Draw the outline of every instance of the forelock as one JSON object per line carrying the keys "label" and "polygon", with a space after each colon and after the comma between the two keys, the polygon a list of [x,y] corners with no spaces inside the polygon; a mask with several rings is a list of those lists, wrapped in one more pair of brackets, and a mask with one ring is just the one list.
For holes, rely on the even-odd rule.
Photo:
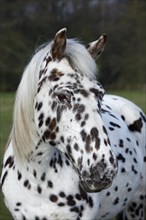
{"label": "forelock", "polygon": [[68,39],[67,42],[66,50],[65,51],[65,55],[69,57],[74,66],[77,70],[78,71],[84,75],[85,75],[92,78],[96,78],[97,76],[97,68],[96,64],[94,60],[88,52],[83,44],[82,45],[79,41],[72,39]]}

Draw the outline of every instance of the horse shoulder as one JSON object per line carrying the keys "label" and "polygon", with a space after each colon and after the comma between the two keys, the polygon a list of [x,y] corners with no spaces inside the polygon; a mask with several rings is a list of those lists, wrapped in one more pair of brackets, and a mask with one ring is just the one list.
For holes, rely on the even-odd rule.
{"label": "horse shoulder", "polygon": [[146,119],[145,115],[141,109],[136,105],[132,102],[122,97],[111,95],[105,95],[104,100],[105,103],[114,111],[120,115],[123,120],[124,120],[128,127],[131,132],[136,132],[143,133],[143,129],[144,131],[146,129],[145,125],[146,123]]}

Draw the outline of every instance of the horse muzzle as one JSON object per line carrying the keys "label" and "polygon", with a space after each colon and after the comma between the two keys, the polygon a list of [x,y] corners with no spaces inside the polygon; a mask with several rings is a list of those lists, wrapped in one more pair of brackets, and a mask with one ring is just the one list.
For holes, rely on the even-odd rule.
{"label": "horse muzzle", "polygon": [[90,193],[99,192],[105,189],[110,187],[112,184],[112,180],[108,179],[102,180],[98,182],[99,181],[87,179],[85,180],[81,180],[80,182],[82,186],[85,191]]}
{"label": "horse muzzle", "polygon": [[116,173],[117,172],[110,174],[112,173],[108,171],[104,173],[100,173],[97,168],[92,170],[94,171],[89,173],[87,171],[83,171],[80,176],[80,182],[82,186],[82,187],[85,191],[90,193],[95,192],[99,192],[105,189],[110,187],[112,185],[113,179]]}

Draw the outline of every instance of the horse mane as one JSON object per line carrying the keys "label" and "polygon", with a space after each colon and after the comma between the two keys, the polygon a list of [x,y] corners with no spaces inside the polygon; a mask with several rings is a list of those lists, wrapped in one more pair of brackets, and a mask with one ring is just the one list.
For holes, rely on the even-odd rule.
{"label": "horse mane", "polygon": [[[13,124],[11,134],[11,138],[14,151],[16,158],[20,159],[27,158],[29,154],[34,148],[37,144],[36,141],[38,141],[38,136],[34,121],[34,111],[33,113],[34,105],[33,107],[35,95],[37,90],[37,86],[39,78],[39,74],[40,68],[44,58],[51,48],[53,41],[40,47],[33,56],[31,60],[25,69],[20,83],[17,91],[16,96],[14,107],[13,118]],[[97,70],[95,62],[87,51],[84,46],[77,41],[72,39],[68,39],[65,51],[63,56],[69,57],[72,63],[77,69],[81,73],[86,75],[91,78],[95,78],[96,76]]]}
{"label": "horse mane", "polygon": [[65,51],[65,55],[69,57],[74,66],[76,67],[79,72],[87,76],[87,77],[96,78],[97,76],[97,68],[96,64],[94,60],[91,56],[86,49],[84,45],[82,45],[79,41],[70,39],[68,40],[67,41],[67,46]]}

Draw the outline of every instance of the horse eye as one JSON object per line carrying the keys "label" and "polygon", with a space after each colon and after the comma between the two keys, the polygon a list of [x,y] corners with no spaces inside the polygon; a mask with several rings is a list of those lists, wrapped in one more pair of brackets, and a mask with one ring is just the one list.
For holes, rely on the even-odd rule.
{"label": "horse eye", "polygon": [[60,102],[65,103],[70,103],[71,101],[71,93],[65,92],[67,93],[61,93],[57,94],[57,96]]}
{"label": "horse eye", "polygon": [[66,100],[67,99],[67,95],[63,94],[58,94],[57,96],[60,102],[61,101],[62,102]]}

